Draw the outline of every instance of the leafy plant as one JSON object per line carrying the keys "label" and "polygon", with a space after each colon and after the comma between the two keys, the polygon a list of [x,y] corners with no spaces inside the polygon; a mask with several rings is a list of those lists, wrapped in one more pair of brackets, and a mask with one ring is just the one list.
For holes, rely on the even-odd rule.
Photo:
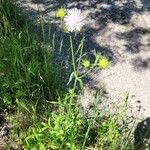
{"label": "leafy plant", "polygon": [[[70,77],[68,80],[68,73],[65,69],[63,61],[59,62],[54,60],[55,53],[61,55],[64,51],[64,43],[63,34],[60,35],[61,39],[58,45],[56,41],[56,34],[51,31],[51,26],[49,26],[48,39],[46,37],[45,24],[41,17],[39,20],[40,22],[36,29],[29,25],[29,24],[19,12],[14,3],[7,0],[0,0],[0,28],[0,106],[2,110],[13,110],[13,114],[10,114],[10,122],[14,125],[10,136],[10,140],[14,141],[22,148],[26,150],[46,150],[50,149],[57,150],[66,149],[77,150],[90,149],[106,150],[104,149],[116,150],[120,149],[123,150],[132,149],[132,142],[131,130],[129,126],[133,120],[126,115],[127,98],[125,98],[124,105],[114,109],[116,113],[111,112],[112,108],[100,110],[99,107],[99,102],[101,99],[101,95],[97,93],[94,96],[94,104],[86,111],[82,109],[78,102],[81,95],[84,84],[83,79],[96,67],[103,69],[108,68],[110,61],[100,54],[95,52],[95,60],[91,61],[88,57],[84,55],[84,43],[86,39],[82,37],[81,41],[77,44],[75,39],[78,33],[72,34],[68,32],[66,35],[68,36],[68,44],[70,52],[71,63],[70,70]],[[66,15],[65,8],[62,8],[56,15],[61,18],[61,24],[63,28],[63,19]],[[8,144],[9,149],[13,148],[13,146]],[[36,33],[40,30],[40,34]]]}

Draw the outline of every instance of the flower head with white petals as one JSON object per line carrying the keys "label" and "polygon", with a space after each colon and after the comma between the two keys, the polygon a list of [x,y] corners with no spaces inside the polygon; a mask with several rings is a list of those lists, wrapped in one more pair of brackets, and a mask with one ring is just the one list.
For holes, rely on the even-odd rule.
{"label": "flower head with white petals", "polygon": [[68,30],[69,31],[71,32],[76,31],[80,31],[83,26],[84,26],[85,22],[85,15],[81,14],[81,10],[77,9],[78,8],[74,8],[69,10],[68,9],[67,14],[64,19],[65,24]]}

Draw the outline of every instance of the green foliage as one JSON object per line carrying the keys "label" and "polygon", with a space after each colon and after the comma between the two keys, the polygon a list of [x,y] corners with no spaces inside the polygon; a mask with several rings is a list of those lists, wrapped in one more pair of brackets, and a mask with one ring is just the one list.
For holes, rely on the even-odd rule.
{"label": "green foliage", "polygon": [[[8,107],[8,105],[12,104],[16,98],[22,98],[33,99],[40,98],[48,100],[52,100],[56,98],[56,93],[61,89],[62,85],[62,81],[64,81],[60,63],[56,64],[52,63],[52,49],[47,43],[43,47],[43,42],[38,34],[33,33],[24,20],[24,25],[20,25],[20,16],[17,15],[15,6],[11,2],[7,1],[2,1],[0,9],[0,15],[4,18],[1,23],[0,29],[0,77],[1,75],[0,84],[1,89],[0,94],[1,103],[0,101],[0,106]],[[14,24],[15,19],[16,23]]]}
{"label": "green foliage", "polygon": [[[36,149],[40,149],[41,146],[46,149],[79,149],[79,147],[82,143],[83,139],[82,141],[84,135],[82,129],[83,131],[84,125],[84,121],[78,112],[76,108],[71,108],[70,110],[69,106],[61,106],[63,107],[59,108],[59,112],[49,112],[48,118],[44,121],[35,125],[31,128],[28,131],[24,139],[22,140],[25,147],[25,149],[30,149],[34,148]],[[60,105],[59,103],[58,108]],[[66,109],[66,111],[63,110]]]}
{"label": "green foliage", "polygon": [[[41,20],[41,27],[35,29],[42,32],[42,36],[36,33],[32,26],[30,28],[28,23],[26,22],[23,16],[21,16],[14,4],[8,0],[0,0],[0,26],[0,109],[11,109],[15,112],[10,118],[10,122],[14,125],[10,137],[14,141],[24,149],[27,150],[46,150],[50,149],[57,150],[75,150],[92,149],[105,150],[132,149],[132,142],[129,125],[131,120],[126,115],[126,105],[119,108],[117,113],[114,114],[108,110],[99,111],[98,106],[101,95],[96,94],[94,106],[90,108],[87,112],[81,108],[81,107],[77,102],[80,92],[76,95],[79,83],[81,90],[83,86],[83,80],[86,75],[99,65],[99,61],[103,59],[102,65],[100,63],[101,68],[106,68],[109,64],[108,60],[95,52],[95,59],[93,63],[87,58],[89,57],[83,58],[84,36],[77,47],[77,51],[75,51],[74,42],[74,38],[70,35],[69,37],[72,66],[73,70],[68,83],[69,90],[65,89],[67,79],[65,75],[62,63],[57,62],[57,65],[53,60],[53,51],[55,48],[55,33],[51,36],[53,36],[49,44],[45,38],[44,24]],[[63,43],[63,39],[61,39],[59,52],[60,54],[62,51]],[[81,67],[85,67],[84,72],[80,73]],[[75,54],[79,54],[77,61]],[[73,85],[71,84],[73,80]]]}
{"label": "green foliage", "polygon": [[12,4],[16,1],[15,0],[9,1],[11,0],[0,0],[0,27],[1,32],[3,32],[5,34],[9,33],[10,34],[12,33],[10,32],[17,30],[21,30],[24,25],[25,21],[24,22],[24,17],[22,17],[21,13],[16,7],[16,5]]}
{"label": "green foliage", "polygon": [[[81,149],[89,149],[106,150],[104,149],[116,150],[120,149],[125,150],[129,150],[133,148],[132,144],[133,140],[131,134],[132,130],[130,124],[134,120],[126,115],[126,109],[124,104],[119,106],[119,109],[113,108],[116,112],[115,114],[111,114],[110,110],[105,110],[101,111],[96,107],[98,102],[95,98],[95,104],[88,111],[85,116],[85,112],[81,110],[81,107],[74,102],[75,95],[68,94],[64,97],[58,99],[58,102],[50,103],[53,105],[53,109],[49,110],[47,109],[44,114],[39,113],[35,104],[25,104],[24,102],[17,100],[18,107],[18,111],[16,115],[16,122],[14,118],[11,122],[15,125],[14,132],[12,135],[12,139],[16,140],[18,137],[22,146],[23,146],[23,149],[29,150],[34,149],[38,150],[49,149],[57,150],[62,149],[80,150]],[[19,137],[14,134],[19,130],[20,132]],[[46,107],[47,103],[40,108]],[[97,97],[101,97],[98,94]]]}
{"label": "green foliage", "polygon": [[[120,117],[118,113],[116,116],[110,116],[107,120],[103,121],[101,125],[98,130],[98,140],[96,144],[96,148],[97,147],[104,150],[113,150],[122,149],[129,150],[133,148],[132,142],[133,140],[133,138],[130,134],[131,129],[130,129],[128,125],[127,126],[122,123],[123,119],[117,117]],[[129,137],[126,137],[126,135],[130,135]],[[128,120],[125,121],[128,122]],[[125,118],[128,119],[130,118]]]}

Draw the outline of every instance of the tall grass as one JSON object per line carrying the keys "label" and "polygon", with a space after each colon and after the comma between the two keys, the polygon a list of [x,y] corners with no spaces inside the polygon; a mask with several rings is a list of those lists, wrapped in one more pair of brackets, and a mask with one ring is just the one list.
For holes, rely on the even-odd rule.
{"label": "tall grass", "polygon": [[43,46],[43,39],[37,34],[32,32],[33,27],[28,24],[24,19],[19,19],[24,17],[19,15],[18,15],[16,7],[11,2],[6,0],[7,1],[1,1],[0,13],[0,17],[2,18],[0,26],[1,28],[0,37],[0,61],[1,67],[0,65],[1,81],[1,98],[4,103],[0,105],[4,105],[8,102],[13,102],[13,99],[18,98],[24,98],[32,100],[33,99],[39,99],[54,100],[57,92],[61,90],[63,81],[65,82],[61,68],[61,63],[52,64],[52,48],[45,43]]}
{"label": "tall grass", "polygon": [[[82,109],[78,102],[80,94],[76,92],[78,83],[82,89],[84,85],[82,79],[95,67],[102,56],[98,54],[95,55],[95,62],[88,65],[88,71],[80,74],[79,69],[83,62],[82,58],[84,42],[84,37],[81,41],[78,46],[79,59],[76,60],[74,45],[74,40],[72,36],[68,37],[71,54],[73,70],[70,79],[66,78],[64,67],[61,63],[57,62],[57,65],[53,60],[53,54],[55,47],[55,32],[50,45],[45,38],[44,22],[41,22],[41,27],[35,30],[40,30],[43,36],[36,33],[33,28],[22,15],[13,3],[8,0],[0,0],[0,80],[0,106],[2,110],[7,109],[16,110],[10,115],[9,120],[14,126],[10,135],[9,143],[6,149],[12,149],[13,147],[12,141],[16,143],[20,147],[26,150],[46,150],[50,149],[59,150],[68,150],[66,149],[75,150],[85,149],[110,150],[131,150],[133,147],[131,132],[129,128],[129,124],[132,120],[126,116],[125,105],[121,106],[117,113],[113,114],[108,110],[101,111],[97,108],[101,95],[95,94],[95,99],[94,106],[90,108],[87,112]],[[60,47],[58,51],[61,55],[63,44],[63,38],[60,43]],[[68,89],[63,87],[66,84],[68,80]],[[124,125],[124,120],[128,124]],[[73,81],[74,84],[69,85]]]}

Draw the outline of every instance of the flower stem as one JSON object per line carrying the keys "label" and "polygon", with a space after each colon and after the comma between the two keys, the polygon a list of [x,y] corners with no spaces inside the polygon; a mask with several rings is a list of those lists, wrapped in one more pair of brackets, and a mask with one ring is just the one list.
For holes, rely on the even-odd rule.
{"label": "flower stem", "polygon": [[72,59],[72,63],[75,75],[76,73],[77,75],[76,71],[75,58],[74,54],[74,50],[73,45],[72,36],[70,34],[70,43],[71,51]]}

